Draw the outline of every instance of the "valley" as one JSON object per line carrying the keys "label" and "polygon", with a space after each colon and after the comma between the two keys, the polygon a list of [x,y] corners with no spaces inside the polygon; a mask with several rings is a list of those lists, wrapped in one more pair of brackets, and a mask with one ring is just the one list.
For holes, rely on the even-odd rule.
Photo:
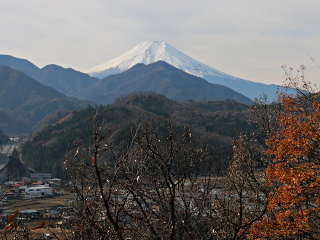
{"label": "valley", "polygon": [[[62,239],[103,239],[107,236],[111,239],[245,239],[261,234],[257,231],[277,208],[271,207],[269,196],[276,196],[282,203],[282,210],[287,211],[285,198],[269,176],[282,182],[281,172],[290,175],[286,168],[282,169],[279,177],[275,167],[283,168],[273,159],[276,152],[293,147],[296,153],[295,145],[283,143],[283,149],[276,146],[287,138],[293,143],[297,142],[293,135],[286,132],[286,124],[302,124],[308,134],[318,131],[317,122],[311,116],[317,116],[318,108],[316,94],[308,91],[306,83],[296,90],[293,77],[285,93],[299,93],[295,95],[275,95],[277,87],[249,81],[233,77],[194,60],[166,43],[154,41],[142,43],[123,55],[91,70],[88,74],[51,64],[40,69],[27,60],[0,55],[0,92],[0,142],[2,149],[0,167],[1,184],[0,199],[0,220],[4,236],[14,237],[18,236],[40,238],[46,234]],[[302,176],[290,161],[290,154],[284,153],[289,166],[298,173],[291,177]],[[310,200],[317,203],[316,195],[304,189]],[[314,183],[308,176],[316,176],[308,173],[306,179],[297,179],[305,183]],[[287,195],[293,187],[286,179],[283,186],[288,187]],[[305,122],[296,119],[302,108]],[[317,227],[310,227],[310,236],[316,236]],[[19,144],[9,140],[9,136],[18,136]],[[313,141],[317,153],[317,138],[307,137]],[[299,106],[293,116],[291,106]],[[308,172],[310,167],[299,163]],[[297,137],[303,136],[304,132],[298,132]],[[254,97],[266,96],[254,101]],[[278,102],[273,100],[279,96]]]}
{"label": "valley", "polygon": [[17,146],[17,142],[10,140],[12,141],[7,142],[5,145],[1,146],[0,161],[0,171],[4,170],[3,169],[6,165],[9,160],[9,158],[11,155],[13,151]]}

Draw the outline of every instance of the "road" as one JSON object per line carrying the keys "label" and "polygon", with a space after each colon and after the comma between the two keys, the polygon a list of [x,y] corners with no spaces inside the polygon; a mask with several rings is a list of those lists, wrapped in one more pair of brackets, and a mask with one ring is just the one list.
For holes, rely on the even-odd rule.
{"label": "road", "polygon": [[17,145],[17,142],[13,141],[9,141],[6,145],[4,145],[1,153],[0,154],[0,170],[2,170],[7,163],[9,159],[9,157],[12,153],[14,149]]}

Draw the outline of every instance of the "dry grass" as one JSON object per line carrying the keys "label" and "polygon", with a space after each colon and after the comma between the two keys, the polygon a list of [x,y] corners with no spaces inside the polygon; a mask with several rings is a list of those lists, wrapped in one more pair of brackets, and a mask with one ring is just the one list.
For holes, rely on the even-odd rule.
{"label": "dry grass", "polygon": [[69,195],[54,195],[50,197],[42,198],[38,198],[28,199],[24,198],[18,199],[13,199],[6,202],[1,208],[4,211],[27,210],[32,209],[36,210],[41,211],[53,208],[53,207],[58,206],[65,205],[69,199],[71,199],[75,196],[71,194],[67,194]]}
{"label": "dry grass", "polygon": [[[11,231],[8,232],[5,237],[1,238],[1,236],[0,235],[0,239],[5,239],[9,240],[14,239],[26,239],[23,237],[28,236],[28,240],[36,240],[45,239],[45,235],[49,233],[51,238],[49,239],[62,240],[70,239],[70,237],[71,231],[67,229],[56,228],[48,227],[41,228],[31,231],[30,231],[35,223],[21,227],[18,227],[18,228],[17,232]],[[29,230],[28,231],[24,231],[24,227]],[[39,226],[39,222],[35,222],[38,224]]]}
{"label": "dry grass", "polygon": [[[52,209],[53,207],[65,205],[69,199],[73,199],[74,195],[71,194],[67,195],[54,195],[50,197],[45,198],[23,199],[13,199],[6,202],[1,208],[4,211],[9,212],[17,210],[25,210],[32,209],[40,211],[44,211],[48,209]],[[40,228],[33,231],[28,231],[29,239],[45,239],[45,233],[50,233],[53,240],[54,239],[68,239],[68,235],[71,233],[66,229],[54,228],[55,224],[58,220],[46,221],[45,228]],[[14,233],[14,229],[10,229],[6,235],[6,238],[1,234],[3,229],[0,230],[0,239],[20,239],[25,234],[23,229],[27,229],[29,230],[40,225],[42,221],[35,221],[19,224],[22,226],[18,226],[18,232]]]}

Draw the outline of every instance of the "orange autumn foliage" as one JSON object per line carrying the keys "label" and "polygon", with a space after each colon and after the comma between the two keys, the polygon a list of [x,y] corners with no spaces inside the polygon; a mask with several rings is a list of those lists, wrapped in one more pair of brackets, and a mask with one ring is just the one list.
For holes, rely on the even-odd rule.
{"label": "orange autumn foliage", "polygon": [[6,234],[12,227],[16,227],[14,228],[17,229],[17,224],[14,222],[12,221],[15,220],[19,213],[19,210],[17,210],[11,215],[7,216],[7,224],[5,228],[4,229],[3,234],[6,239]]}
{"label": "orange autumn foliage", "polygon": [[14,220],[18,215],[19,214],[19,210],[16,210],[12,215],[8,216],[7,217],[7,222],[8,224]]}
{"label": "orange autumn foliage", "polygon": [[31,231],[33,231],[37,229],[42,228],[44,227],[46,222],[44,221],[42,222],[40,222],[42,223],[38,226],[30,230]]}
{"label": "orange autumn foliage", "polygon": [[265,171],[267,176],[266,184],[273,189],[268,198],[268,204],[267,213],[261,220],[254,224],[250,232],[249,239],[283,239],[287,238],[294,239],[320,239],[319,225],[320,209],[320,102],[318,94],[312,94],[304,92],[300,92],[297,97],[283,94],[279,97],[282,104],[281,110],[276,112],[278,130],[266,140],[267,149],[266,153],[273,159]]}

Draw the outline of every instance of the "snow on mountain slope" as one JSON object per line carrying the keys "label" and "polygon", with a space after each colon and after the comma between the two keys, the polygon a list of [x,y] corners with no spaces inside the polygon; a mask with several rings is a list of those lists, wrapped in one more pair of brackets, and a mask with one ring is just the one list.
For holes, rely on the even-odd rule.
{"label": "snow on mountain slope", "polygon": [[89,75],[94,77],[103,78],[109,75],[117,74],[129,69],[130,68],[139,63],[150,64],[161,60],[166,62],[173,66],[193,75],[200,77],[211,83],[220,84],[228,87],[252,99],[260,97],[263,93],[267,95],[270,101],[274,99],[275,94],[278,90],[276,85],[269,85],[250,81],[235,77],[232,76],[215,69],[192,58],[181,52],[167,43],[162,41],[145,41],[120,56],[86,71]]}
{"label": "snow on mountain slope", "polygon": [[164,61],[175,67],[179,68],[188,73],[199,77],[203,77],[205,75],[211,75],[225,77],[232,77],[228,75],[219,71],[196,60],[192,58],[181,52],[167,43],[162,41],[145,41],[130,50],[122,55],[114,59],[97,66],[87,71],[88,74],[95,77],[102,78],[109,75],[119,73],[124,71],[130,68],[139,63],[150,64],[159,61]]}

